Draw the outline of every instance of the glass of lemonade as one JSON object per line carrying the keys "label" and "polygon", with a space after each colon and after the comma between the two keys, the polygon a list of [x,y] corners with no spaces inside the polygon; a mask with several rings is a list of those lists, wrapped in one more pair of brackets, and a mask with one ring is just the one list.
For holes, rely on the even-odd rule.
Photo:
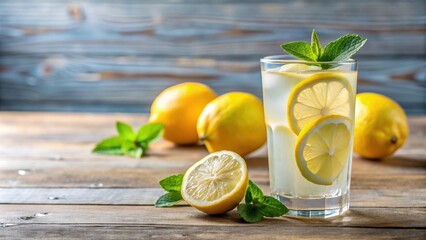
{"label": "glass of lemonade", "polygon": [[355,60],[351,60],[335,62],[308,62],[296,59],[288,55],[263,57],[261,63],[264,106],[267,129],[270,184],[271,195],[278,199],[290,209],[287,215],[305,217],[327,217],[339,215],[346,211],[349,207],[349,194],[352,154],[355,99],[357,83],[357,64]]}

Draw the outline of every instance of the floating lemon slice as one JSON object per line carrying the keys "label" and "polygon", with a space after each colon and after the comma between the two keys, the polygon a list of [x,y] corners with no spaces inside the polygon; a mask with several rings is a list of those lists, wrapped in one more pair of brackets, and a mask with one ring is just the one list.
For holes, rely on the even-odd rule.
{"label": "floating lemon slice", "polygon": [[211,154],[205,157],[190,167],[186,172],[183,179],[181,191],[182,196],[185,201],[192,206],[208,214],[222,214],[236,207],[244,197],[248,183],[248,170],[244,159],[234,152],[228,151],[219,151]]}
{"label": "floating lemon slice", "polygon": [[349,81],[340,74],[334,73],[319,73],[305,79],[294,87],[289,97],[287,108],[288,121],[291,128],[297,135],[305,125],[315,120],[327,115],[339,115],[349,117],[354,103],[354,94]]}
{"label": "floating lemon slice", "polygon": [[323,117],[308,124],[300,133],[296,141],[295,152],[295,156],[298,167],[301,173],[308,181],[322,185],[331,185],[334,180],[338,177],[349,158],[350,150],[350,130],[351,122],[349,118],[333,115]]}

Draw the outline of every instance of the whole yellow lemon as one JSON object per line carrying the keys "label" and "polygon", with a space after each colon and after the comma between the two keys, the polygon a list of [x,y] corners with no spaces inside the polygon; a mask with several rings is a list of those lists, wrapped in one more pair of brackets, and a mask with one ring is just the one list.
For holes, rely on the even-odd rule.
{"label": "whole yellow lemon", "polygon": [[408,135],[409,131],[407,119],[403,109],[393,100],[385,96],[374,93],[361,93],[356,96],[356,111],[354,137],[354,152],[358,153],[360,156],[374,159],[387,157],[391,155],[404,144]]}
{"label": "whole yellow lemon", "polygon": [[262,146],[266,141],[266,129],[262,102],[253,95],[241,92],[232,92],[223,95],[210,102],[205,108],[198,119],[197,127],[197,131],[200,138],[205,144],[209,152],[214,152],[222,150],[227,150],[232,151],[242,156],[246,155]]}
{"label": "whole yellow lemon", "polygon": [[196,126],[199,115],[207,104],[216,97],[215,92],[210,88],[204,84],[192,82],[187,82],[167,88],[156,97],[151,107],[151,114],[149,120],[151,122],[162,123],[164,126],[163,138],[174,143],[181,145],[194,144],[198,142],[198,138]]}

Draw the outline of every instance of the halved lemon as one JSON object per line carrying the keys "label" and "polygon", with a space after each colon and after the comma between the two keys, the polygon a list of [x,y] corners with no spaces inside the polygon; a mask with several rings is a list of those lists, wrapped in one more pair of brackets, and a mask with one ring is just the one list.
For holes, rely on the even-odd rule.
{"label": "halved lemon", "polygon": [[220,151],[208,155],[190,167],[185,173],[182,184],[181,193],[184,200],[190,205],[210,215],[226,213],[236,207],[241,201],[244,198],[248,183],[248,170],[244,159],[234,152],[228,151]]}
{"label": "halved lemon", "polygon": [[345,117],[334,115],[326,116],[314,121],[305,126],[297,138],[295,148],[295,158],[299,169],[301,173],[307,180],[316,184],[325,185],[331,185],[333,182],[340,174],[349,159],[350,150],[350,138],[351,120]]}
{"label": "halved lemon", "polygon": [[349,81],[340,74],[336,73],[319,73],[305,79],[294,87],[288,98],[287,113],[289,124],[294,133],[298,134],[305,125],[315,120],[327,115],[339,115],[349,117],[354,103],[354,94]]}

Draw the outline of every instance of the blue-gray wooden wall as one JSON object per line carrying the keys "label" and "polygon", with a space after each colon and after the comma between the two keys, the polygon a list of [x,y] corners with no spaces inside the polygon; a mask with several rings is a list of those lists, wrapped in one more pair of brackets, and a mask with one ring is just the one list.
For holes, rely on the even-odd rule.
{"label": "blue-gray wooden wall", "polygon": [[328,0],[242,1],[151,0],[145,1],[81,0],[77,1],[59,0],[1,0],[0,8],[0,110],[64,111],[119,112],[147,112],[154,97],[166,87],[185,81],[196,81],[205,83],[212,87],[220,94],[230,91],[248,91],[261,97],[261,83],[259,69],[259,58],[268,55],[281,54],[280,42],[309,39],[312,28],[316,28],[323,44],[345,33],[356,33],[369,38],[368,42],[356,57],[359,61],[359,92],[371,91],[382,93],[395,99],[411,114],[426,114],[426,0],[358,0],[350,1]]}

